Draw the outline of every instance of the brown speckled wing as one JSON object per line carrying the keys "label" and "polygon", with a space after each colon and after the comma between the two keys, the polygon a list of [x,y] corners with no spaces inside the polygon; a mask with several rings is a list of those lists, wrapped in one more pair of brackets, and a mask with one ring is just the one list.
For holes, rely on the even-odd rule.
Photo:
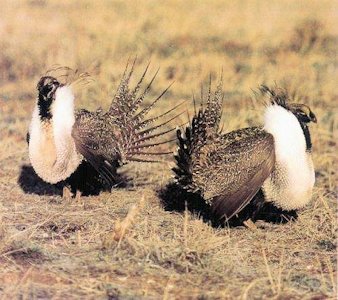
{"label": "brown speckled wing", "polygon": [[193,170],[194,174],[199,174],[194,177],[195,183],[200,189],[205,200],[210,203],[213,213],[220,219],[228,220],[244,208],[258,191],[267,177],[271,174],[275,164],[274,139],[272,135],[257,127],[253,127],[232,132],[219,138],[213,143],[208,144],[202,147]]}
{"label": "brown speckled wing", "polygon": [[113,185],[115,183],[117,175],[116,170],[119,164],[118,146],[117,146],[115,137],[113,133],[113,128],[105,121],[101,112],[100,111],[92,113],[85,110],[77,111],[76,117],[76,121],[73,127],[72,133],[75,143],[77,151],[82,154],[87,161],[92,165],[109,185]]}

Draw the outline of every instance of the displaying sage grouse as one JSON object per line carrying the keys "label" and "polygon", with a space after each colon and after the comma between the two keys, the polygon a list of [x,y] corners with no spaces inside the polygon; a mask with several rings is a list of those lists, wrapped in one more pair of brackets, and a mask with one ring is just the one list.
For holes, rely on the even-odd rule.
{"label": "displaying sage grouse", "polygon": [[131,68],[128,65],[109,109],[105,112],[100,109],[94,112],[90,112],[84,109],[74,111],[74,96],[72,90],[72,84],[62,84],[56,78],[49,76],[42,77],[37,84],[38,96],[29,129],[28,137],[30,161],[37,175],[47,182],[53,184],[75,177],[74,181],[80,181],[80,189],[87,185],[94,189],[96,184],[103,183],[108,189],[118,182],[119,178],[117,171],[118,167],[130,161],[147,162],[156,161],[148,157],[155,155],[167,154],[172,152],[151,151],[150,148],[155,148],[162,144],[168,143],[168,139],[162,138],[173,129],[158,131],[176,117],[163,121],[163,117],[173,111],[177,106],[162,114],[151,118],[146,118],[147,114],[166,92],[169,87],[165,90],[150,104],[141,109],[142,104],[156,76],[157,72],[142,93],[140,88],[148,69],[149,64],[134,89],[130,89],[129,84],[134,67],[135,61]]}
{"label": "displaying sage grouse", "polygon": [[260,91],[268,99],[265,103],[264,123],[263,127],[253,127],[236,130],[222,135],[220,128],[220,121],[222,116],[223,96],[221,82],[214,94],[209,90],[205,108],[201,107],[185,130],[185,135],[178,129],[177,134],[179,148],[176,157],[177,166],[173,168],[177,184],[192,195],[200,195],[210,209],[211,215],[219,221],[228,222],[239,217],[243,221],[249,218],[255,220],[266,204],[280,211],[293,212],[307,204],[310,200],[315,179],[314,169],[311,154],[311,141],[308,122],[316,122],[316,117],[307,105],[302,104],[290,103],[286,91],[277,88],[273,90],[265,86],[260,87]]}

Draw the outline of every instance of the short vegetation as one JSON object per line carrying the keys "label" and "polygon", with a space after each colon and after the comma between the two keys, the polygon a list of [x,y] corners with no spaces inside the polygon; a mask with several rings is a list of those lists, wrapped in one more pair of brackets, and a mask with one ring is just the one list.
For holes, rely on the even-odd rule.
{"label": "short vegetation", "polygon": [[[336,211],[337,207],[337,55],[338,27],[334,1],[167,1],[163,4],[157,1],[66,1],[29,0],[23,1],[0,1],[0,221],[0,298],[5,299],[269,299],[333,299],[337,293]],[[161,67],[149,96],[157,95],[174,81],[173,85],[152,114],[160,113],[185,100],[188,113],[181,115],[173,126],[184,124],[193,113],[192,95],[199,99],[201,84],[207,84],[210,74],[216,85],[217,77],[223,72],[224,112],[224,131],[260,124],[262,120],[262,108],[254,95],[259,85],[282,85],[298,101],[307,103],[318,117],[318,124],[311,126],[316,174],[316,182],[312,202],[300,212],[298,220],[281,225],[259,221],[252,227],[214,228],[197,213],[186,210],[176,211],[164,204],[160,193],[172,180],[173,157],[168,156],[162,164],[130,164],[126,168],[133,180],[124,188],[116,188],[110,193],[74,199],[69,196],[62,197],[62,187],[47,185],[37,178],[29,164],[26,134],[36,96],[36,82],[48,69],[63,65],[91,74],[94,82],[76,90],[77,108],[108,107],[128,59],[137,56],[136,79],[150,60],[149,78]],[[174,149],[176,145],[163,145],[163,150]]]}

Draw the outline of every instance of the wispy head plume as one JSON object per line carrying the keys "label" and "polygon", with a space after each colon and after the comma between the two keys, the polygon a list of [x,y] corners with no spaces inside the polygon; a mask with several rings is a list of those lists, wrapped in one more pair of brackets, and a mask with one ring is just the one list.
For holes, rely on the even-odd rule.
{"label": "wispy head plume", "polygon": [[81,72],[77,69],[73,69],[67,66],[63,66],[55,65],[45,72],[44,76],[51,76],[55,77],[58,81],[64,85],[68,85],[73,87],[78,86],[84,86],[90,83],[95,80],[90,76],[91,75],[87,72]]}

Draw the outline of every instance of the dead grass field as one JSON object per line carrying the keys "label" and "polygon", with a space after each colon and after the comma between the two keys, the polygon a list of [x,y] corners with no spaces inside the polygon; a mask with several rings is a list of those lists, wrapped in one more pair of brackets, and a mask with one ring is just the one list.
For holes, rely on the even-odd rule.
{"label": "dead grass field", "polygon": [[[164,5],[156,1],[49,1],[45,0],[15,1],[1,1],[0,18],[0,299],[301,299],[334,299],[337,294],[337,153],[337,74],[338,8],[334,1],[258,1],[166,1]],[[192,93],[199,94],[201,84],[207,81],[210,73],[215,79],[223,67],[225,102],[225,129],[230,130],[261,123],[261,111],[252,101],[253,91],[261,84],[283,84],[297,98],[309,104],[319,119],[318,124],[311,127],[316,171],[316,184],[312,203],[300,212],[298,221],[282,225],[259,222],[255,231],[244,227],[228,228],[213,228],[193,214],[165,211],[156,192],[170,182],[172,161],[169,156],[167,163],[150,165],[130,164],[127,173],[134,178],[134,183],[126,189],[117,189],[99,196],[83,197],[78,200],[61,198],[60,190],[45,184],[36,178],[30,169],[25,137],[36,95],[35,87],[39,76],[56,63],[89,72],[96,81],[77,92],[77,106],[93,109],[99,106],[107,107],[128,58],[138,55],[137,75],[141,74],[143,67],[151,60],[150,74],[162,68],[150,94],[157,94],[173,81],[174,85],[154,113],[159,112],[183,100],[192,99]]]}

